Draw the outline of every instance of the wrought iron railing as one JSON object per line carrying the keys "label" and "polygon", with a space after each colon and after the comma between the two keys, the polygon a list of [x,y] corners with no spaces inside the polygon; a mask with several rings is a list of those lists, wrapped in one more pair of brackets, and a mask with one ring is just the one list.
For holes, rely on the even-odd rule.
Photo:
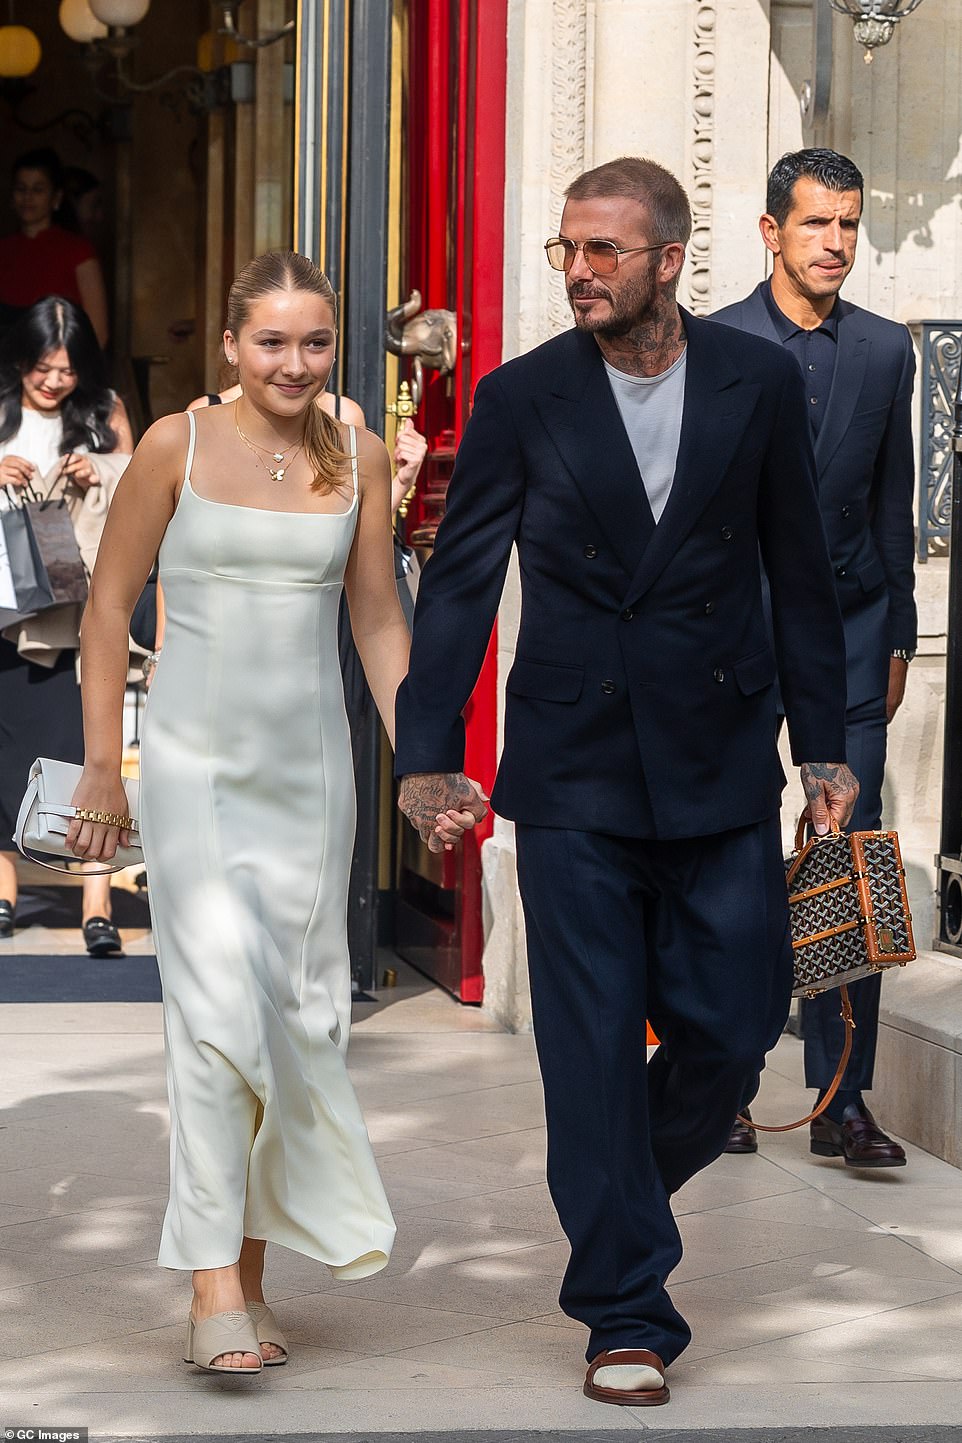
{"label": "wrought iron railing", "polygon": [[910,323],[910,328],[921,338],[920,413],[918,496],[918,559],[924,563],[931,554],[944,553],[948,546],[951,508],[953,408],[962,357],[962,321],[924,320]]}

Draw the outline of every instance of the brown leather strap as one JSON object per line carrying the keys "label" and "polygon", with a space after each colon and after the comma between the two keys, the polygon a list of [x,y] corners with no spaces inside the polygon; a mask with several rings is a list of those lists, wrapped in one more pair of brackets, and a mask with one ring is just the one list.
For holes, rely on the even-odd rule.
{"label": "brown leather strap", "polygon": [[[794,851],[798,852],[802,850],[806,840],[805,835],[806,829],[811,823],[806,809],[799,817],[795,837]],[[840,828],[836,819],[833,816],[830,820],[830,830],[832,834],[839,834]]]}
{"label": "brown leather strap", "polygon": [[813,1121],[825,1111],[838,1091],[851,1054],[855,1025],[847,986],[842,984],[840,988],[841,1002],[841,1014],[845,1027],[845,1039],[841,1057],[834,1077],[824,1096],[813,1111],[798,1121],[783,1125],[765,1125],[739,1114],[737,1120],[759,1131],[775,1133],[791,1131]]}
{"label": "brown leather strap", "polygon": [[587,1372],[587,1380],[591,1381],[600,1368],[610,1366],[647,1366],[652,1368],[664,1378],[666,1366],[658,1355],[647,1349],[619,1349],[615,1350],[604,1350],[590,1362]]}

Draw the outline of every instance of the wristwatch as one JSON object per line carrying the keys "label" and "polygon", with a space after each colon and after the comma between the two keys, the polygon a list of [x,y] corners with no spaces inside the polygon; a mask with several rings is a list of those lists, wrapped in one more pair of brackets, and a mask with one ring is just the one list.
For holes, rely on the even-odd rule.
{"label": "wristwatch", "polygon": [[915,658],[917,654],[916,649],[894,648],[890,654],[892,658],[899,659],[907,663],[911,663]]}

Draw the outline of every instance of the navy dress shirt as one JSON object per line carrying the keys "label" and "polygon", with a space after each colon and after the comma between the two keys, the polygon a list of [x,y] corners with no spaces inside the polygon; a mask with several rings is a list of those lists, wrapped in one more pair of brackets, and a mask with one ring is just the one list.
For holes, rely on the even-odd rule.
{"label": "navy dress shirt", "polygon": [[776,304],[771,292],[771,285],[768,281],[764,287],[764,300],[783,346],[793,354],[803,375],[813,437],[817,437],[828,402],[834,376],[837,353],[838,300],[829,315],[816,329],[806,330],[787,317]]}

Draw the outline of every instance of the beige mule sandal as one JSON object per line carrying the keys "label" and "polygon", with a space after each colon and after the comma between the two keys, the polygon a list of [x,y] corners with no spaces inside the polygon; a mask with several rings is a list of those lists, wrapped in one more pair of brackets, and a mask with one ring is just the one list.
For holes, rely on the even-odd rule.
{"label": "beige mule sandal", "polygon": [[258,1302],[247,1302],[247,1311],[255,1326],[258,1340],[261,1345],[271,1344],[282,1350],[282,1356],[263,1360],[264,1367],[279,1366],[287,1363],[289,1355],[289,1346],[269,1305]]}
{"label": "beige mule sandal", "polygon": [[[196,1323],[192,1312],[189,1316],[185,1360],[210,1373],[248,1376],[260,1373],[263,1366],[256,1328],[248,1312],[227,1311]],[[252,1354],[259,1359],[256,1368],[213,1365],[213,1360],[220,1356],[236,1352]]]}

